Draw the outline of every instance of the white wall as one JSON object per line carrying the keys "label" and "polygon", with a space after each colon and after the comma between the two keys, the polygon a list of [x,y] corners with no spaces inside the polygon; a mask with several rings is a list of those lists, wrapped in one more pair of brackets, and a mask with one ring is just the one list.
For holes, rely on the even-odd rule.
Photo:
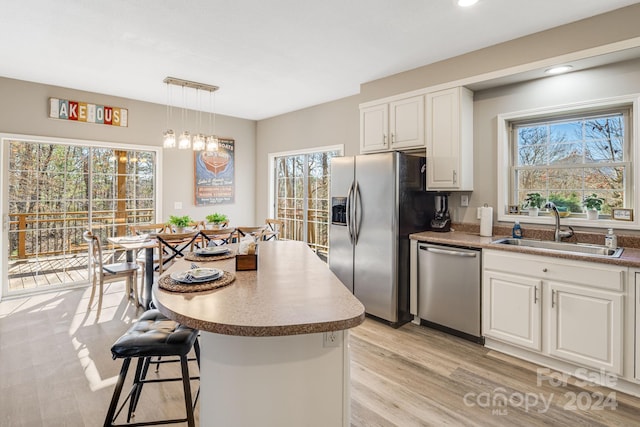
{"label": "white wall", "polygon": [[[161,138],[166,126],[166,106],[82,91],[0,77],[0,133],[8,133],[60,138],[101,141],[161,147]],[[253,224],[255,220],[255,171],[256,121],[216,115],[216,132],[221,136],[235,139],[236,149],[236,171],[235,182],[236,200],[234,204],[199,207],[194,206],[194,157],[192,151],[164,150],[160,177],[163,190],[161,212],[161,219],[166,221],[171,214],[188,215],[197,220],[215,211],[226,213],[230,217],[232,224],[240,225]],[[48,97],[74,100],[103,105],[111,105],[128,109],[129,126],[125,128],[52,119],[48,118]],[[190,112],[191,121],[185,124],[195,133],[196,127],[196,113]],[[172,126],[176,132],[182,131],[179,121],[175,120]],[[182,202],[183,209],[179,211],[174,209],[174,202]]]}

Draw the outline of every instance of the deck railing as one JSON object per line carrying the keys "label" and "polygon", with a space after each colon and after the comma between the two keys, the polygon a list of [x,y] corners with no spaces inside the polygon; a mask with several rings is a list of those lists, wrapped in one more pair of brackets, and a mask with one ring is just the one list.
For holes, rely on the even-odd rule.
{"label": "deck railing", "polygon": [[[9,214],[9,258],[13,260],[31,258],[35,256],[51,256],[86,251],[86,246],[82,235],[89,225],[89,214],[86,210],[76,212],[53,212],[23,213]],[[128,226],[138,223],[155,222],[155,209],[145,209],[128,209],[123,212],[108,210],[92,212],[91,228],[99,234],[104,234],[108,236],[128,234]]]}

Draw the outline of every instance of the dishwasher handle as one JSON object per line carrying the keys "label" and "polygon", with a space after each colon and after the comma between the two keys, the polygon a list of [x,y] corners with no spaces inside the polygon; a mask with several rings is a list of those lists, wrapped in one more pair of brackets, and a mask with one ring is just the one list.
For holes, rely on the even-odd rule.
{"label": "dishwasher handle", "polygon": [[446,255],[475,258],[477,256],[477,252],[465,252],[453,250],[443,249],[425,246],[420,245],[419,248],[421,250],[425,250],[429,252]]}

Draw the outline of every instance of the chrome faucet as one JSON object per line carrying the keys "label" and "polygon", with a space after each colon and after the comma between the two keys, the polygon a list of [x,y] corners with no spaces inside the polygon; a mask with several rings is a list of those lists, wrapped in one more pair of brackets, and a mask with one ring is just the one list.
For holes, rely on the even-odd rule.
{"label": "chrome faucet", "polygon": [[553,202],[548,201],[544,207],[548,209],[551,209],[555,216],[555,229],[554,238],[555,242],[560,242],[564,238],[568,238],[574,235],[574,230],[569,226],[569,230],[561,231],[560,224],[560,217],[557,208]]}

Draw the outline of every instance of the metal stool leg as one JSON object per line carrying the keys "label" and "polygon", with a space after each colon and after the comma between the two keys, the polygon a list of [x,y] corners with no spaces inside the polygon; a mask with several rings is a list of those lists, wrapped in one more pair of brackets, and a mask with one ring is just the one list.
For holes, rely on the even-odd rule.
{"label": "metal stool leg", "polygon": [[127,417],[127,423],[130,422],[132,417],[135,417],[135,410],[141,394],[143,385],[144,385],[143,381],[146,376],[146,370],[148,366],[148,358],[138,358],[135,375],[134,374],[133,385],[130,394],[131,395],[129,403],[129,407]]}
{"label": "metal stool leg", "polygon": [[114,392],[105,420],[104,426],[109,427],[113,425],[113,423],[117,406],[122,390],[127,373],[131,360],[131,358],[125,358],[122,366],[120,374],[118,378]]}
{"label": "metal stool leg", "polygon": [[190,378],[188,366],[188,357],[185,355],[180,357],[182,371],[183,383],[185,406],[187,417],[187,423],[189,427],[195,427],[195,422],[193,410],[193,405],[191,395]]}

